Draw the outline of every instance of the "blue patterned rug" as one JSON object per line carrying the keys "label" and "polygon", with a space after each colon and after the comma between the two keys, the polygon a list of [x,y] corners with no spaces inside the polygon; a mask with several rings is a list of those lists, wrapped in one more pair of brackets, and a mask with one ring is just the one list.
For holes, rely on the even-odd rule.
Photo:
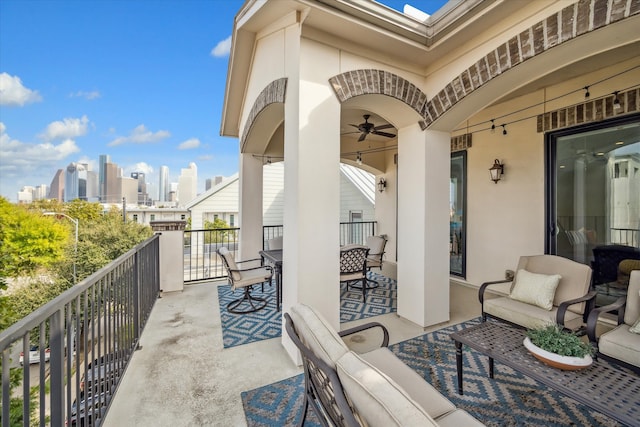
{"label": "blue patterned rug", "polygon": [[[230,285],[218,285],[218,295],[221,318],[224,348],[226,348],[281,336],[281,319],[282,313],[275,310],[275,286],[265,286],[263,293],[258,286],[253,291],[253,295],[267,299],[268,303],[267,307],[254,313],[242,314],[229,313],[226,308],[228,303],[242,295],[243,290],[232,291]],[[397,311],[397,286],[396,281],[378,274],[369,272],[368,277],[379,282],[379,286],[366,292],[366,302],[362,302],[362,292],[352,288],[348,290],[344,284],[341,288],[341,302],[340,319],[341,323],[380,315]]]}
{"label": "blue patterned rug", "polygon": [[[458,407],[464,409],[487,426],[619,426],[615,421],[501,364],[495,363],[495,379],[488,378],[488,358],[466,348],[464,360],[465,393],[462,397],[456,391],[457,378],[454,342],[449,337],[450,333],[478,323],[479,319],[474,320],[455,325],[396,344],[389,347],[397,356],[423,377]],[[243,393],[241,395],[248,427],[283,426],[295,426],[302,412],[303,392],[303,374]],[[305,426],[318,426],[319,422],[311,410],[312,417],[308,416]]]}

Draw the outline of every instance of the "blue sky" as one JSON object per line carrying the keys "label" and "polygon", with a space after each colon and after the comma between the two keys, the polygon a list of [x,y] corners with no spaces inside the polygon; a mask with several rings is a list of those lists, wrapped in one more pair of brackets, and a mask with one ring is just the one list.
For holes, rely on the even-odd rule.
{"label": "blue sky", "polygon": [[[109,154],[112,161],[124,169],[125,177],[135,171],[145,172],[148,180],[157,191],[158,171],[161,165],[169,166],[171,182],[176,182],[181,170],[194,161],[198,168],[198,192],[204,191],[204,180],[218,175],[229,176],[238,171],[238,139],[219,136],[219,132],[233,18],[244,2],[240,0],[90,0],[1,0],[0,5],[0,195],[16,202],[18,192],[24,185],[49,185],[55,173],[72,162],[89,163],[96,172],[99,154]],[[410,5],[431,14],[444,4],[444,0],[414,1]],[[384,4],[401,11],[406,1],[384,0]]]}

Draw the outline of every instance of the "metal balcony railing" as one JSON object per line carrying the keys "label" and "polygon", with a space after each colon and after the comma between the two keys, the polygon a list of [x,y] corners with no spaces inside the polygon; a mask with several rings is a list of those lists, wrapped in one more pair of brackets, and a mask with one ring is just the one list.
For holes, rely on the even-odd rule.
{"label": "metal balcony railing", "polygon": [[[2,427],[33,424],[58,426],[69,425],[98,425],[105,415],[112,397],[122,377],[159,293],[159,236],[155,235],[131,250],[86,279],[0,333],[0,351],[2,355]],[[21,380],[18,388],[10,391],[10,376],[18,371]],[[23,421],[11,419],[17,410]],[[21,367],[19,353],[23,353]]]}
{"label": "metal balcony railing", "polygon": [[[348,244],[357,244],[366,245],[366,241],[368,237],[375,235],[376,221],[366,221],[362,222],[341,222],[339,227],[340,241],[341,246]],[[265,244],[269,239],[283,235],[283,225],[275,225],[271,226],[263,226],[263,247],[266,247]]]}

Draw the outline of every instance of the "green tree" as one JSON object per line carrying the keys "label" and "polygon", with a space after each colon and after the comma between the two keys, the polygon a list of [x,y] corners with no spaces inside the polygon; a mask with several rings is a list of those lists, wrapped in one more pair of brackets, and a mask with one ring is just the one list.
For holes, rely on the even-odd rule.
{"label": "green tree", "polygon": [[37,272],[42,267],[49,267],[63,259],[65,246],[69,244],[70,234],[67,228],[51,218],[42,216],[39,212],[31,211],[20,205],[15,205],[0,196],[0,251],[3,255],[0,261],[0,277],[16,277],[20,275],[31,275]]}
{"label": "green tree", "polygon": [[215,218],[214,221],[204,220],[204,230],[215,230],[210,232],[205,232],[205,243],[212,243],[225,242],[231,240],[235,237],[235,232],[228,230],[230,228],[227,222],[219,218]]}

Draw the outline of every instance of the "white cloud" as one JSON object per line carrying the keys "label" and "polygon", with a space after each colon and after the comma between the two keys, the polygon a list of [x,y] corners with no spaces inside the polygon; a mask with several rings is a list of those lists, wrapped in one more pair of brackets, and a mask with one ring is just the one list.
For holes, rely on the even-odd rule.
{"label": "white cloud", "polygon": [[232,37],[230,36],[224,40],[221,41],[211,50],[210,54],[215,57],[222,57],[226,56],[230,53]]}
{"label": "white cloud", "polygon": [[206,155],[202,155],[198,157],[198,160],[209,161],[207,160],[211,160],[215,157],[213,156],[208,154]]}
{"label": "white cloud", "polygon": [[0,105],[9,106],[23,106],[29,103],[38,102],[42,100],[42,98],[38,92],[24,87],[20,78],[16,76],[12,76],[5,72],[0,74]]}
{"label": "white cloud", "polygon": [[145,162],[139,162],[132,166],[129,166],[124,168],[126,172],[127,176],[129,176],[131,172],[140,172],[144,173],[146,177],[147,177],[154,172],[154,168]]}
{"label": "white cloud", "polygon": [[146,129],[143,123],[132,130],[129,136],[119,137],[108,143],[108,146],[115,146],[127,143],[143,144],[146,143],[154,143],[171,136],[170,132],[163,130],[158,131],[154,133]]}
{"label": "white cloud", "polygon": [[56,121],[49,124],[45,130],[41,137],[48,141],[59,139],[67,139],[85,135],[87,132],[87,126],[89,121],[86,115],[81,118],[66,118],[61,121]]}
{"label": "white cloud", "polygon": [[93,100],[101,97],[101,95],[99,91],[77,91],[79,92],[69,94],[69,97],[80,97],[84,98],[88,100]]}
{"label": "white cloud", "polygon": [[0,173],[5,177],[10,177],[18,175],[26,175],[27,172],[57,165],[72,154],[80,151],[80,149],[72,139],[66,139],[58,144],[54,144],[47,142],[38,144],[22,142],[11,138],[6,132],[6,126],[0,122]]}
{"label": "white cloud", "polygon": [[191,138],[181,143],[178,147],[179,150],[184,150],[198,148],[200,145],[200,140],[196,138]]}

